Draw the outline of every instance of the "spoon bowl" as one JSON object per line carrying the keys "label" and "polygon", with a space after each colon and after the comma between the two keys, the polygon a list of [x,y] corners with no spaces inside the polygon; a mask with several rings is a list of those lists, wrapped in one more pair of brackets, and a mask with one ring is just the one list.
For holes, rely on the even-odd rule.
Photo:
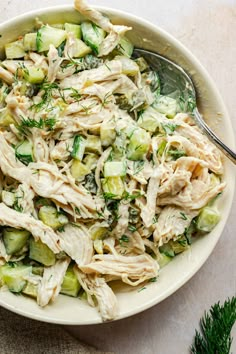
{"label": "spoon bowl", "polygon": [[161,89],[161,94],[175,98],[178,102],[181,112],[191,113],[197,125],[210,140],[214,144],[220,149],[222,153],[226,156],[236,165],[236,153],[233,151],[219,139],[206,123],[200,113],[197,107],[197,97],[194,85],[188,74],[178,65],[166,58],[153,52],[141,49],[135,49],[133,54],[134,58],[143,57],[153,70],[157,72],[160,79]]}

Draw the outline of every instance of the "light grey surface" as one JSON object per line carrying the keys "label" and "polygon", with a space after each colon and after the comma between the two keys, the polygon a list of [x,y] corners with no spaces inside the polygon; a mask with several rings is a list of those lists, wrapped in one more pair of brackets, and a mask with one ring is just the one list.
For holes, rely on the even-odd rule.
{"label": "light grey surface", "polygon": [[[197,274],[184,286],[172,296],[160,304],[134,317],[113,323],[88,327],[75,327],[69,328],[76,337],[104,351],[111,351],[124,354],[170,354],[187,353],[199,320],[205,309],[218,300],[222,300],[236,293],[236,201],[234,201],[231,214],[223,234],[212,255]],[[209,1],[199,0],[168,0],[164,1],[144,0],[103,0],[99,1],[93,0],[92,4],[114,7],[142,17],[162,27],[176,37],[192,51],[207,69],[215,81],[227,106],[236,132],[236,60],[235,34],[236,30],[236,0],[213,0]],[[39,1],[25,0],[1,0],[0,22],[16,15],[33,9],[60,4],[71,4],[73,1],[63,0],[43,0]],[[234,330],[235,340],[231,351],[236,353],[236,331]]]}

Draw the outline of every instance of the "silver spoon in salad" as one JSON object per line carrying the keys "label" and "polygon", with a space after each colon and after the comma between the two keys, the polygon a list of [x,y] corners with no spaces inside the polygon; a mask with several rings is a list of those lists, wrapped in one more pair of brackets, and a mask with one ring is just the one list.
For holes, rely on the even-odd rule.
{"label": "silver spoon in salad", "polygon": [[147,50],[139,49],[134,49],[133,56],[136,58],[143,57],[152,69],[156,71],[159,77],[161,86],[161,94],[168,96],[177,97],[182,111],[191,112],[196,123],[200,129],[204,132],[214,145],[216,145],[222,152],[226,156],[236,165],[236,153],[221,141],[209,127],[204,120],[197,107],[197,100],[195,87],[191,79],[185,71],[178,65],[162,56]]}

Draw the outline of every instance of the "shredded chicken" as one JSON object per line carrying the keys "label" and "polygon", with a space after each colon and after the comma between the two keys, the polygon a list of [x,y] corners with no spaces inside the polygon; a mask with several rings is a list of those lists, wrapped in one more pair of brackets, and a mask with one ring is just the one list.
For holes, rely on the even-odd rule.
{"label": "shredded chicken", "polygon": [[88,295],[90,300],[89,301],[91,305],[95,305],[91,297],[95,296],[98,303],[99,310],[101,314],[103,320],[106,321],[112,320],[116,318],[118,313],[118,306],[116,297],[111,289],[104,279],[95,275],[87,275],[83,273],[75,266],[74,270],[76,274],[81,285]]}
{"label": "shredded chicken", "polygon": [[55,81],[57,75],[57,71],[58,71],[63,60],[61,57],[59,57],[57,49],[52,45],[50,45],[48,55],[48,60],[49,64],[48,69],[48,81],[52,83],[53,82]]}
{"label": "shredded chicken", "polygon": [[60,240],[56,233],[49,227],[39,220],[37,220],[33,217],[24,213],[18,212],[8,207],[4,203],[0,203],[0,225],[5,226],[9,226],[15,228],[22,228],[27,230],[32,233],[33,237],[37,240],[40,239],[44,243],[55,253],[59,253],[61,250],[60,244]]}
{"label": "shredded chicken", "polygon": [[147,192],[147,201],[146,205],[142,208],[141,215],[143,221],[146,227],[150,227],[152,225],[154,216],[155,216],[155,208],[158,191],[160,181],[163,169],[161,165],[154,170],[153,175],[150,179],[149,182]]}
{"label": "shredded chicken", "polygon": [[198,213],[193,211],[187,211],[183,209],[175,207],[168,206],[163,208],[159,216],[158,221],[155,225],[155,230],[153,234],[154,242],[160,246],[165,243],[172,239],[176,239],[180,236],[184,234],[185,230],[189,227],[192,220]]}
{"label": "shredded chicken", "polygon": [[158,272],[158,263],[147,254],[142,255],[134,256],[133,257],[106,255],[95,255],[93,258],[94,262],[81,267],[80,268],[84,273],[89,274],[96,273],[94,274],[109,275],[113,275],[120,278],[123,282],[133,286],[135,286],[145,281],[146,280],[157,276]]}
{"label": "shredded chicken", "polygon": [[51,301],[54,301],[55,299],[58,295],[60,291],[64,276],[71,260],[67,257],[56,261],[55,265],[49,267],[45,267],[43,275],[42,280],[39,284],[38,289],[37,302],[39,306],[44,307]]}
{"label": "shredded chicken", "polygon": [[79,267],[87,264],[91,262],[93,254],[93,244],[88,231],[84,225],[80,224],[68,224],[64,229],[64,231],[59,234],[61,247],[78,265]]}
{"label": "shredded chicken", "polygon": [[1,79],[7,83],[8,84],[12,84],[14,82],[14,78],[12,74],[8,71],[0,66],[0,79]]}

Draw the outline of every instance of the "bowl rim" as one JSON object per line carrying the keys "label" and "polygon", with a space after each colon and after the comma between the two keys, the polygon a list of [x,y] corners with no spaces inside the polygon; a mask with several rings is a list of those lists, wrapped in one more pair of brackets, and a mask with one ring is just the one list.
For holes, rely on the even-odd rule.
{"label": "bowl rim", "polygon": [[[165,30],[152,22],[130,13],[123,10],[117,10],[117,9],[104,6],[94,6],[92,7],[102,12],[106,12],[132,20],[140,24],[154,32],[158,33],[169,41],[173,43],[176,47],[186,58],[190,59],[191,63],[197,68],[208,82],[212,91],[217,98],[222,109],[223,120],[228,124],[231,129],[230,139],[232,148],[235,148],[235,138],[233,132],[231,120],[223,100],[216,85],[208,72],[201,63],[189,49],[182,44],[180,40],[176,38]],[[163,301],[173,294],[190,280],[199,270],[210,256],[221,236],[228,219],[231,209],[234,197],[235,187],[236,183],[234,183],[229,197],[228,195],[228,209],[225,215],[223,224],[216,235],[209,251],[191,270],[188,274],[175,283],[173,286],[157,298],[153,298],[143,304],[137,308],[127,311],[116,319],[110,322],[118,321],[142,312]],[[15,313],[31,319],[38,320],[43,322],[66,325],[86,325],[103,324],[97,318],[93,320],[89,320],[85,322],[78,319],[78,321],[72,321],[68,319],[59,320],[49,316],[46,314],[40,315],[20,309],[7,303],[0,298],[0,306],[1,306]],[[1,23],[0,24],[0,31],[4,28],[18,22],[46,14],[50,14],[54,12],[65,10],[65,12],[76,11],[73,5],[56,5],[32,10],[13,17]]]}

